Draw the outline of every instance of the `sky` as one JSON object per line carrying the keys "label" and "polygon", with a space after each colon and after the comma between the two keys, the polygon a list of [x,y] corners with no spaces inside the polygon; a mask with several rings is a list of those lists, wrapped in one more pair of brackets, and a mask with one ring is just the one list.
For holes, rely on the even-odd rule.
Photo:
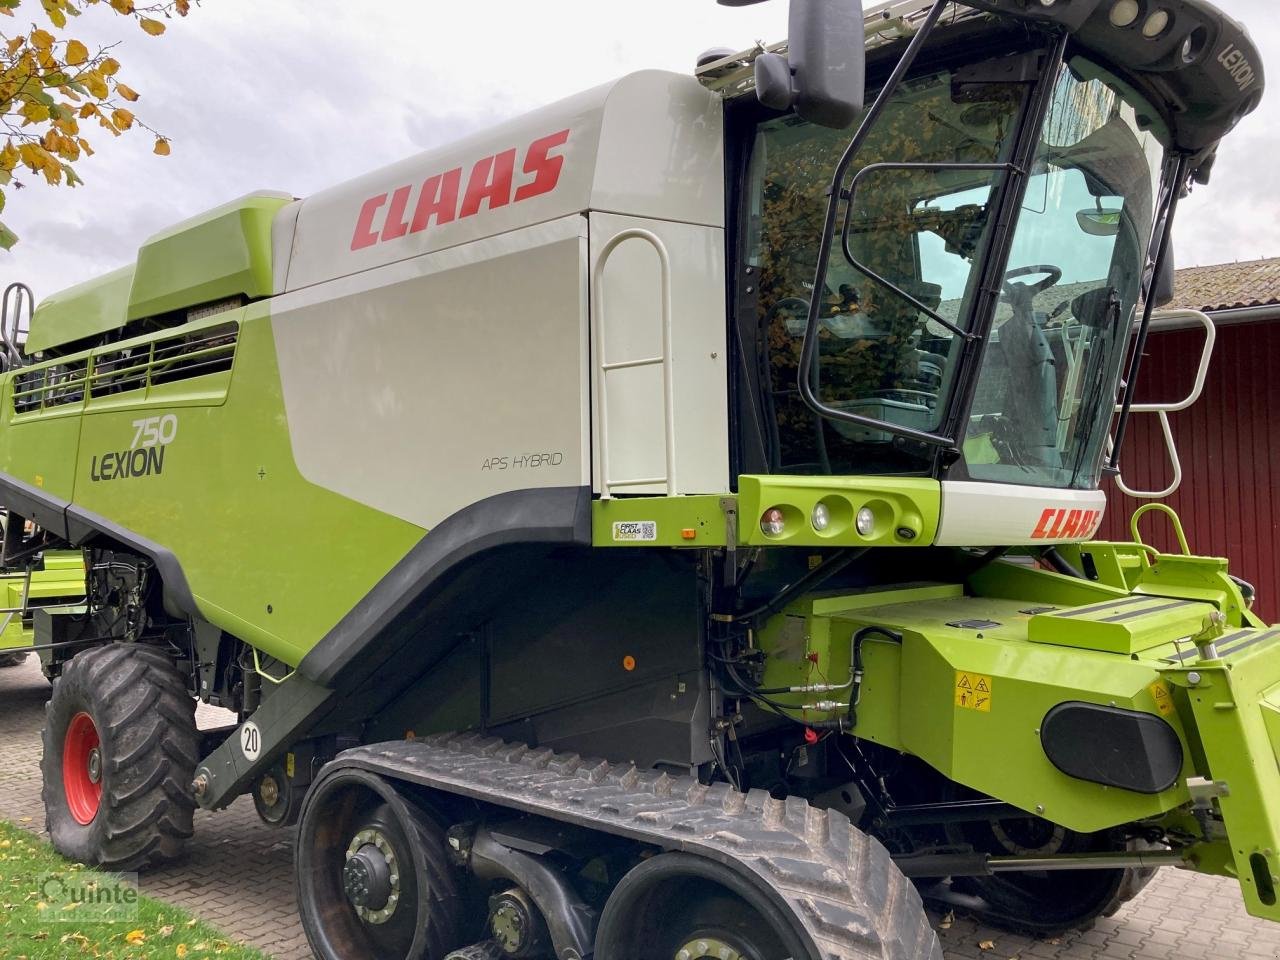
{"label": "sky", "polygon": [[[0,284],[22,279],[38,298],[130,262],[144,239],[171,224],[254,190],[281,190],[300,197],[634,70],[652,68],[691,72],[698,53],[714,45],[743,49],[760,39],[771,43],[786,34],[786,0],[737,9],[710,0],[471,0],[465,4],[446,0],[204,0],[186,19],[170,19],[165,35],[153,38],[100,5],[69,25],[67,33],[92,46],[118,42],[112,54],[123,64],[120,78],[143,95],[133,112],[172,140],[172,156],[153,155],[153,138],[140,129],[114,140],[104,129],[91,136],[96,154],[77,165],[83,187],[51,188],[28,175],[23,190],[9,190],[3,219],[21,238],[11,253],[0,252]],[[1197,190],[1182,206],[1174,233],[1179,267],[1280,255],[1280,92],[1277,88],[1224,145],[1210,187]],[[1218,0],[1223,10],[1249,25],[1274,83],[1280,86],[1280,23],[1271,0]]]}

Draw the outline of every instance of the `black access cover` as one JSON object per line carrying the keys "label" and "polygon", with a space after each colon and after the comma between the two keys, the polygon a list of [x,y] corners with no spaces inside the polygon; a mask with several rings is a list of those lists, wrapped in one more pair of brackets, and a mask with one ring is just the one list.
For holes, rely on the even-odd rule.
{"label": "black access cover", "polygon": [[1041,725],[1041,742],[1046,755],[1058,770],[1071,777],[1145,794],[1160,794],[1176,783],[1182,768],[1183,754],[1181,743],[1172,726],[1159,717],[1151,714],[1077,701],[1059,703],[1047,713]]}

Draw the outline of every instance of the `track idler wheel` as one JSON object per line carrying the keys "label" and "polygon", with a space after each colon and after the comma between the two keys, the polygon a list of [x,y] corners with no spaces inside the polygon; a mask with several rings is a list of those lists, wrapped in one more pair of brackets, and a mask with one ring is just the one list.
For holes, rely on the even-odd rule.
{"label": "track idler wheel", "polygon": [[190,788],[199,753],[199,737],[194,718],[194,703],[181,676],[165,651],[144,645],[117,643],[81,652],[69,661],[54,682],[46,712],[41,763],[46,825],[55,848],[67,858],[116,870],[136,871],[176,857],[193,831],[194,800]]}
{"label": "track idler wheel", "polygon": [[[951,889],[979,896],[987,906],[981,916],[993,923],[1017,931],[1038,934],[1053,934],[1075,929],[1089,929],[1098,917],[1110,916],[1144,887],[1154,871],[1133,868],[1117,869],[1011,872],[992,876],[956,878]],[[1112,841],[1106,834],[1080,835],[1038,817],[959,825],[948,829],[953,841],[970,844],[976,849],[997,855],[1049,856],[1124,850],[1123,842]]]}
{"label": "track idler wheel", "polygon": [[776,960],[807,957],[808,951],[799,937],[790,914],[733,871],[709,859],[680,853],[665,853],[646,860],[623,877],[607,901],[599,925],[594,955],[612,960]]}
{"label": "track idler wheel", "polygon": [[444,830],[426,814],[406,801],[388,781],[365,771],[348,770],[326,779],[306,798],[302,810],[295,861],[299,908],[303,929],[316,956],[322,960],[438,960],[456,946],[461,908],[454,869],[447,858]]}

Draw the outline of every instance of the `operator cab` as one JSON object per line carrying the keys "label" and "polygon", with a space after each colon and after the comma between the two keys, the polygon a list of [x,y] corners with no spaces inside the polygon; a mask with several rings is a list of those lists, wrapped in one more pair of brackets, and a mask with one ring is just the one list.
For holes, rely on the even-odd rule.
{"label": "operator cab", "polygon": [[[744,356],[737,386],[737,472],[818,475],[898,474],[1087,490],[1098,487],[1131,331],[1154,277],[1157,248],[1179,189],[1213,151],[1192,141],[1206,133],[1169,122],[1169,103],[1157,103],[1101,55],[1115,50],[1090,49],[1068,24],[1019,22],[999,39],[948,23],[946,15],[925,52],[888,95],[845,159],[854,129],[824,127],[795,114],[765,110],[746,97],[730,104],[731,155],[740,158],[739,195],[730,205],[737,232],[736,321]],[[871,79],[899,62],[901,43],[892,43],[872,60]],[[1239,91],[1241,115],[1257,103],[1253,91]],[[840,186],[835,210],[827,210],[834,177]]]}

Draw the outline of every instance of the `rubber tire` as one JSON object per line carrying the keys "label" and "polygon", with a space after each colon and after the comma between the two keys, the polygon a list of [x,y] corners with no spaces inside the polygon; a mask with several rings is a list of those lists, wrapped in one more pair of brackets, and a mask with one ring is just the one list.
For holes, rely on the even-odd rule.
{"label": "rubber tire", "polygon": [[461,945],[458,927],[464,910],[456,871],[448,858],[444,827],[400,795],[391,781],[360,770],[341,770],[317,781],[304,799],[295,847],[295,878],[299,916],[309,944],[318,960],[387,960],[371,950],[360,920],[346,899],[341,882],[341,869],[348,843],[357,826],[372,809],[384,805],[394,815],[410,846],[410,859],[414,869],[418,935],[406,954],[393,960],[439,960]]}
{"label": "rubber tire", "polygon": [[24,663],[29,655],[29,651],[20,651],[22,652],[0,653],[0,669],[7,668],[12,668],[20,666]]}
{"label": "rubber tire", "polygon": [[[199,736],[194,719],[195,704],[174,664],[164,651],[146,645],[117,643],[84,651],[71,659],[55,680],[46,710],[41,766],[47,830],[56,849],[64,856],[87,864],[122,871],[140,871],[178,857],[193,831],[194,800],[191,784],[199,758]],[[92,822],[82,826],[70,813],[63,781],[63,752],[67,727],[79,712],[88,713],[97,729],[102,753],[102,798]]]}

